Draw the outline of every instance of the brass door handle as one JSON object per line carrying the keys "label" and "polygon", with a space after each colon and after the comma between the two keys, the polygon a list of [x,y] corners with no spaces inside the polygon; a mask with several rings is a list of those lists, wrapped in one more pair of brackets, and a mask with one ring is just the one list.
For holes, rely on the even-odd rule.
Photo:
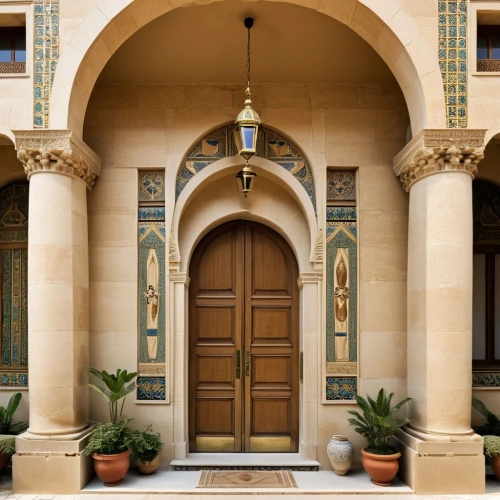
{"label": "brass door handle", "polygon": [[250,353],[251,352],[247,351],[245,353],[245,368],[246,376],[248,377],[250,374]]}
{"label": "brass door handle", "polygon": [[235,367],[235,377],[236,379],[240,379],[241,377],[241,354],[240,350],[236,350],[235,354],[236,358]]}

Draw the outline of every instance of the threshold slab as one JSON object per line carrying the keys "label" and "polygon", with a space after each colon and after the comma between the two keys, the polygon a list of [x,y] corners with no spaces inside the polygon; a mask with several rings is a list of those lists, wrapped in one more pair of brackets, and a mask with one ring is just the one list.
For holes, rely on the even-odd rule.
{"label": "threshold slab", "polygon": [[345,476],[338,476],[331,470],[305,472],[301,471],[292,471],[293,475],[297,484],[297,488],[197,488],[202,471],[174,471],[160,470],[152,476],[142,476],[135,470],[131,470],[121,484],[114,487],[105,487],[98,478],[94,478],[80,493],[84,494],[144,494],[148,493],[155,494],[159,493],[193,495],[212,495],[216,494],[251,495],[259,494],[274,495],[294,495],[311,494],[315,495],[330,494],[367,494],[371,495],[402,494],[408,500],[415,498],[411,489],[396,478],[391,486],[385,487],[374,485],[362,468],[354,468]]}

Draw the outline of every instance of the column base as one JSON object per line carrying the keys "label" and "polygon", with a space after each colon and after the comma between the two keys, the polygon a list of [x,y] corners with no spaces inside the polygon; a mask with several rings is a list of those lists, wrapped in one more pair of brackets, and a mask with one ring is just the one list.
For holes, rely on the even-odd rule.
{"label": "column base", "polygon": [[78,494],[85,485],[90,481],[94,474],[93,459],[81,454],[87,443],[90,430],[76,440],[65,440],[53,437],[45,439],[29,439],[25,437],[28,433],[16,437],[16,454],[12,457],[13,492],[25,494]]}
{"label": "column base", "polygon": [[477,434],[467,438],[463,441],[447,440],[444,436],[442,441],[435,440],[436,436],[428,435],[434,440],[425,440],[411,434],[406,430],[401,430],[395,440],[394,446],[401,452],[399,476],[417,495],[462,494],[485,494],[485,459],[483,453],[483,441]]}

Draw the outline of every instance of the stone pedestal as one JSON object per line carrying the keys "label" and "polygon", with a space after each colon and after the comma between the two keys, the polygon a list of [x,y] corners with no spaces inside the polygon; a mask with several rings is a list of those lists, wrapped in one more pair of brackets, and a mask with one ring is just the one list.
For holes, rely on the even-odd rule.
{"label": "stone pedestal", "polygon": [[484,458],[482,454],[482,439],[471,430],[472,362],[472,179],[483,156],[484,131],[470,130],[422,130],[395,159],[395,170],[410,195],[409,211],[407,345],[408,395],[413,398],[410,415],[412,420],[406,434],[400,439],[400,448],[403,454],[403,473],[418,494],[461,493],[484,493]]}
{"label": "stone pedestal", "polygon": [[89,459],[81,455],[88,429],[89,294],[87,210],[86,189],[91,187],[100,167],[99,160],[85,144],[73,138],[70,131],[16,131],[16,149],[30,181],[28,256],[28,327],[30,416],[28,432],[17,438],[14,465],[13,488],[16,493],[77,493],[89,478]]}

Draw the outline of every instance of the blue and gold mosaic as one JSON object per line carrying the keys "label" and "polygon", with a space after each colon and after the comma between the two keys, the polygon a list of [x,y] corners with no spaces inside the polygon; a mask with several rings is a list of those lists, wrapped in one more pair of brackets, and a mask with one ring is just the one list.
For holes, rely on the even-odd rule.
{"label": "blue and gold mosaic", "polygon": [[[296,146],[290,141],[273,131],[260,127],[259,131],[256,156],[262,157],[274,162],[286,170],[298,180],[309,196],[316,211],[316,205],[314,183],[312,172],[304,156]],[[176,200],[188,182],[199,172],[207,166],[224,157],[238,155],[231,126],[227,126],[214,131],[199,141],[195,145],[183,160],[176,180]]]}
{"label": "blue and gold mosaic", "polygon": [[[139,343],[139,360],[137,400],[165,400],[166,395],[166,249],[165,206],[165,176],[164,171],[140,172],[139,181],[139,199],[141,203],[148,203],[147,207],[141,205],[138,210],[139,230],[139,308],[140,320]],[[149,203],[159,203],[152,207]]]}
{"label": "blue and gold mosaic", "polygon": [[34,128],[49,128],[50,101],[51,92],[57,65],[59,58],[59,0],[34,0]]}
{"label": "blue and gold mosaic", "polygon": [[153,400],[162,401],[166,399],[165,389],[166,385],[166,381],[165,377],[138,377],[137,382],[138,400]]}
{"label": "blue and gold mosaic", "polygon": [[447,123],[447,128],[467,128],[467,0],[438,0],[438,22],[439,46],[438,50],[439,62],[443,83],[446,103]]}
{"label": "blue and gold mosaic", "polygon": [[[334,170],[327,171],[327,198],[329,203],[335,203],[335,206],[327,206],[326,211],[326,290],[327,296],[326,319],[326,378],[325,401],[352,400],[356,394],[358,370],[357,296],[358,292],[357,273],[357,223],[355,170]],[[339,202],[350,203],[345,206],[337,206]]]}
{"label": "blue and gold mosaic", "polygon": [[357,393],[357,377],[326,377],[326,399],[329,401],[350,401],[354,400]]}
{"label": "blue and gold mosaic", "polygon": [[0,385],[17,386],[27,386],[28,376],[28,331],[27,308],[27,282],[28,276],[27,247],[29,184],[14,184],[7,187],[0,192],[0,242],[10,242],[9,248],[0,249],[1,280],[2,300],[2,327],[0,347]]}

